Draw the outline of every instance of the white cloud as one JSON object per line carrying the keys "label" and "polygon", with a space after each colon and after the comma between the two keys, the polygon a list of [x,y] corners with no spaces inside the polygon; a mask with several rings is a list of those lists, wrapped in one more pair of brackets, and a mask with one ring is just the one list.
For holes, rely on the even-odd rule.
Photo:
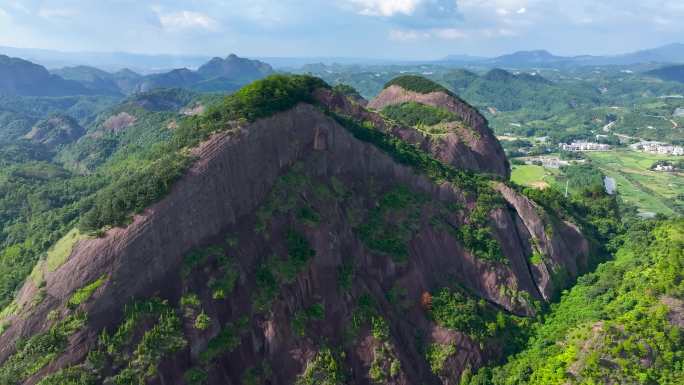
{"label": "white cloud", "polygon": [[203,29],[211,31],[214,31],[218,29],[218,22],[214,19],[202,13],[189,11],[181,11],[172,13],[159,14],[159,20],[163,28],[171,30],[186,29]]}
{"label": "white cloud", "polygon": [[339,4],[348,10],[350,9],[360,15],[383,19],[404,30],[426,30],[438,28],[452,28],[460,24],[462,20],[462,16],[457,7],[457,0],[337,0]]}
{"label": "white cloud", "polygon": [[56,8],[41,8],[38,10],[38,14],[41,18],[48,19],[67,19],[72,18],[78,15],[77,11],[72,9]]}
{"label": "white cloud", "polygon": [[433,28],[435,29],[423,30],[415,30],[407,29],[409,30],[394,29],[390,31],[389,36],[390,40],[401,42],[411,42],[421,40],[426,40],[436,38],[446,40],[456,40],[463,39],[469,36],[468,32],[455,28]]}
{"label": "white cloud", "polygon": [[445,28],[443,29],[438,29],[434,30],[435,37],[446,40],[457,40],[466,38],[469,36],[468,33],[460,29],[452,28]]}
{"label": "white cloud", "polygon": [[390,39],[395,41],[406,42],[426,39],[430,38],[430,34],[426,32],[422,31],[408,30],[400,30],[394,29],[390,31],[389,36]]}
{"label": "white cloud", "polygon": [[409,15],[413,14],[417,8],[424,0],[346,0],[356,6],[359,14],[373,16],[381,16],[390,17],[398,14]]}
{"label": "white cloud", "polygon": [[524,7],[521,8],[517,10],[519,11],[516,11],[517,14],[522,14],[526,13],[527,9]]}
{"label": "white cloud", "polygon": [[21,12],[25,14],[29,14],[31,12],[30,11],[22,2],[14,0],[8,0],[6,4],[8,7]]}

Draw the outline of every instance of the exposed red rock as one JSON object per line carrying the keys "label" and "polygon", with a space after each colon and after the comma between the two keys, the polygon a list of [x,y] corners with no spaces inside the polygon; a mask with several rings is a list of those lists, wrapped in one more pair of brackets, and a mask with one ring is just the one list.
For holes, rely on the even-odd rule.
{"label": "exposed red rock", "polygon": [[387,106],[412,101],[445,108],[460,117],[468,127],[456,126],[454,132],[437,136],[430,136],[412,128],[390,123],[378,114],[366,110],[363,105],[354,102],[342,95],[325,90],[317,91],[316,97],[324,105],[333,110],[352,117],[360,121],[371,121],[375,127],[398,137],[405,141],[416,145],[436,158],[457,168],[498,175],[505,179],[509,179],[510,173],[508,162],[501,146],[488,127],[486,119],[475,109],[459,99],[442,92],[423,94],[407,91],[398,86],[390,86],[367,105],[371,108],[381,109]]}
{"label": "exposed red rock", "polygon": [[109,117],[103,124],[103,126],[106,130],[114,132],[119,132],[124,130],[132,125],[137,121],[136,117],[126,112],[121,112],[117,114]]}
{"label": "exposed red rock", "polygon": [[[388,341],[401,364],[401,371],[391,383],[412,384],[437,381],[415,344],[416,330],[427,330],[426,341],[455,343],[459,353],[447,361],[448,369],[456,380],[467,366],[478,367],[498,353],[498,346],[481,346],[465,334],[439,328],[426,314],[423,294],[454,281],[494,305],[520,315],[533,314],[532,305],[512,293],[528,293],[530,299],[548,299],[556,288],[551,282],[551,271],[560,266],[572,279],[585,267],[588,250],[585,239],[573,224],[549,221],[538,206],[501,183],[498,188],[509,205],[491,212],[492,236],[499,241],[508,264],[480,261],[469,253],[450,232],[430,225],[430,211],[422,212],[409,244],[409,261],[398,264],[389,256],[372,252],[360,241],[341,202],[334,200],[318,208],[323,219],[317,226],[294,225],[288,216],[274,216],[266,243],[263,235],[254,231],[258,209],[278,178],[296,163],[316,180],[326,181],[334,178],[359,190],[358,205],[367,211],[376,206],[374,191],[384,191],[401,184],[438,202],[455,202],[471,208],[475,201],[450,183],[436,184],[407,166],[400,165],[374,146],[356,139],[344,128],[312,105],[300,104],[295,108],[237,130],[217,134],[194,150],[198,160],[164,199],[150,207],[125,228],[110,229],[103,237],[79,241],[65,264],[45,276],[46,298],[34,307],[28,306],[38,290],[29,279],[17,297],[22,311],[10,318],[11,325],[0,337],[0,363],[13,353],[16,340],[49,328],[48,312],[66,312],[66,305],[73,292],[104,275],[107,280],[80,309],[88,313],[88,325],[71,338],[67,352],[26,382],[33,385],[45,374],[82,361],[103,329],[112,330],[122,320],[124,306],[134,298],[160,296],[176,304],[183,292],[197,292],[214,323],[205,333],[186,331],[189,346],[170,362],[162,362],[156,384],[180,384],[184,373],[225,323],[252,313],[247,330],[239,347],[216,362],[209,376],[208,384],[238,384],[244,369],[266,361],[271,362],[272,384],[291,384],[317,350],[316,340],[295,336],[289,323],[295,311],[319,302],[325,304],[325,321],[311,324],[315,335],[335,346],[345,347],[344,334],[358,297],[367,292],[377,303],[379,313],[389,322],[391,332]],[[255,272],[259,265],[282,248],[284,235],[293,225],[304,235],[316,253],[310,265],[291,283],[284,285],[268,313],[253,315],[251,297],[256,289]],[[240,283],[225,301],[212,300],[205,283],[214,272],[207,267],[201,277],[187,281],[178,276],[189,249],[224,241],[227,233],[240,240],[231,252],[239,265]],[[474,160],[453,154],[464,141],[444,142],[433,154],[453,165],[468,164],[474,169],[504,174],[505,159],[487,135],[486,122],[477,123],[478,116],[463,112],[481,134],[482,145],[467,148]],[[379,115],[366,111],[362,106],[322,91],[316,96],[330,108],[341,110],[359,120],[369,120],[392,134],[422,143],[408,128],[388,127]],[[369,364],[377,344],[364,329],[357,345],[346,349],[345,365],[351,369],[351,383],[367,385]],[[352,256],[356,272],[353,288],[343,292],[338,286],[338,267]],[[400,309],[388,302],[386,292],[397,284],[406,289],[407,305]],[[547,257],[543,266],[529,266],[528,259],[535,243]],[[464,226],[463,217],[453,212],[447,219],[456,226]],[[484,146],[494,146],[489,163],[481,163],[487,154]]]}
{"label": "exposed red rock", "polygon": [[510,177],[510,169],[503,149],[489,127],[486,119],[478,110],[459,98],[440,91],[425,94],[407,90],[397,85],[391,85],[385,89],[374,99],[369,102],[368,107],[375,110],[381,110],[387,106],[411,102],[415,102],[436,107],[441,107],[455,114],[462,119],[469,129],[446,135],[435,140],[432,152],[437,153],[440,159],[457,167],[492,173],[500,175],[507,179]]}

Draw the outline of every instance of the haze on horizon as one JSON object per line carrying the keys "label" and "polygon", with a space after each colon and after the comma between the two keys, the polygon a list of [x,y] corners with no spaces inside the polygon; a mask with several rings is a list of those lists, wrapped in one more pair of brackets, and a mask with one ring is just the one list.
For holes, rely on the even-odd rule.
{"label": "haze on horizon", "polygon": [[518,50],[547,49],[558,55],[594,54],[598,55],[617,54],[676,42],[684,32],[684,3],[680,0],[578,0],[574,1],[546,0],[238,0],[231,1],[205,0],[182,1],[178,0],[143,1],[125,0],[0,0],[0,46],[71,51],[155,53],[175,53],[205,55],[224,55],[232,51],[244,56],[293,57],[331,56],[406,59],[416,60],[440,58],[452,54],[493,56]]}

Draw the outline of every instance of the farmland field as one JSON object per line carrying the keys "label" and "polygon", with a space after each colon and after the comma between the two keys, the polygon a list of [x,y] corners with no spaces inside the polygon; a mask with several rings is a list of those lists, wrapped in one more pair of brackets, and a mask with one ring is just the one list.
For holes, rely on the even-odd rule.
{"label": "farmland field", "polygon": [[553,176],[556,172],[556,170],[546,168],[542,166],[534,165],[515,165],[512,167],[511,180],[520,185],[531,187],[542,188],[548,187],[553,181]]}
{"label": "farmland field", "polygon": [[652,164],[659,160],[676,160],[676,157],[650,154],[626,150],[618,150],[614,151],[586,153],[587,157],[605,174],[614,178],[617,184],[617,191],[625,202],[636,206],[642,213],[660,213],[670,215],[675,213],[684,214],[684,174],[680,173],[654,172],[649,169]]}

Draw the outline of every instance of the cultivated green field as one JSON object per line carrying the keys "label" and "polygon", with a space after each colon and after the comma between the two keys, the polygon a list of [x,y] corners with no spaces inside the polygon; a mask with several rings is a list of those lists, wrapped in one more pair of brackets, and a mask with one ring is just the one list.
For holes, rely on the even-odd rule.
{"label": "cultivated green field", "polygon": [[[677,160],[677,157],[650,154],[623,149],[613,151],[584,153],[588,159],[604,174],[615,179],[618,193],[625,202],[638,208],[640,212],[647,213],[671,215],[675,214],[684,215],[684,173],[655,172],[650,170],[651,165],[659,160]],[[562,189],[565,183],[557,181],[558,170],[535,165],[514,165],[512,169],[511,180],[516,183],[527,187],[544,188],[554,184]]]}
{"label": "cultivated green field", "polygon": [[549,169],[536,165],[515,165],[512,167],[511,180],[520,185],[539,188],[544,188],[549,186],[553,181],[553,177],[556,173],[555,170]]}
{"label": "cultivated green field", "polygon": [[676,213],[684,215],[684,174],[649,171],[650,165],[659,160],[676,160],[676,157],[656,155],[626,150],[615,150],[617,151],[587,153],[588,158],[605,174],[616,179],[618,191],[624,201],[638,207],[642,212],[661,213],[669,215]]}

